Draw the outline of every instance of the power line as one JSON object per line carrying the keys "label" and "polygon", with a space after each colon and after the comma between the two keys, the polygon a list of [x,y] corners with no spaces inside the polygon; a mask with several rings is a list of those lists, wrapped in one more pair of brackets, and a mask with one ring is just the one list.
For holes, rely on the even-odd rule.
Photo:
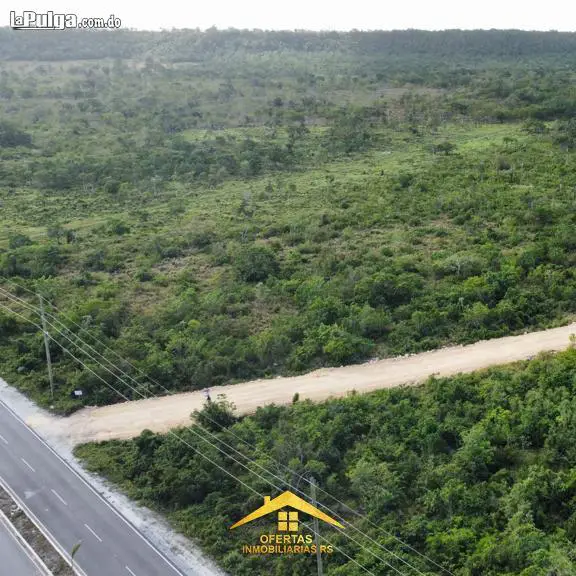
{"label": "power line", "polygon": [[[126,397],[112,387],[112,386],[89,367],[80,360],[75,357],[70,351],[59,343],[54,338],[50,337],[50,339],[63,349],[67,353],[95,376],[101,380],[104,384],[112,389],[126,400],[129,401]],[[21,314],[0,303],[0,307],[1,307],[35,326],[40,330],[43,328],[28,318]],[[228,471],[220,467],[224,472],[231,476],[245,487],[261,497],[263,495],[258,492]],[[189,446],[195,451],[215,465],[219,467],[218,464],[200,452],[183,440],[170,430],[168,433],[174,436]]]}
{"label": "power line", "polygon": [[[448,574],[453,574],[445,568],[439,565],[432,559],[421,553],[410,546],[391,533],[383,529],[355,510],[324,490],[319,488],[321,492],[331,498],[362,519],[366,520],[373,526],[402,544],[424,559],[433,564]],[[420,574],[423,574],[404,559],[375,540],[358,528],[344,519],[333,511],[326,505],[319,503],[318,505],[325,509],[376,545],[402,562]],[[250,458],[209,431],[197,423],[195,425],[224,445],[272,476],[291,487],[296,491],[306,496],[306,494],[256,462],[253,462]],[[131,376],[115,365],[88,344],[78,336],[74,335],[78,339],[87,346],[93,350],[107,362],[135,383],[138,387],[143,386]],[[291,473],[296,475],[300,479],[310,483],[309,479],[304,476],[297,473],[288,467],[276,461],[271,456],[265,456],[271,461],[282,467]],[[223,430],[228,432],[246,445],[254,449],[256,448],[251,445],[206,415],[209,420],[220,427]],[[14,299],[34,310],[34,307],[28,304],[23,300],[0,288],[0,293],[3,292]],[[67,318],[96,341],[103,345],[107,350],[113,351],[78,324]],[[100,362],[89,355],[91,359],[95,361],[106,370],[126,385],[122,378],[105,367]],[[121,360],[131,366],[142,374],[147,377],[143,372],[129,362],[117,355]],[[53,318],[68,331],[73,334],[56,316],[50,315]],[[147,379],[169,392],[164,386],[150,378]],[[146,397],[139,391],[134,389],[128,384],[130,388],[144,399]],[[58,333],[61,334],[60,330],[51,324]],[[153,397],[157,398],[157,396],[147,390]],[[86,354],[77,343],[73,343],[77,346]],[[24,288],[28,292],[33,293],[30,289]],[[12,281],[15,286],[20,286]],[[71,339],[64,335],[69,341]]]}
{"label": "power line", "polygon": [[[49,338],[56,343],[64,352],[68,354],[76,361],[80,364],[86,369],[90,371],[95,375],[98,377],[100,377],[95,373],[85,364],[79,359],[75,356],[65,347],[51,337]],[[1,307],[18,316],[37,327],[39,331],[43,328],[23,315],[18,313],[1,303],[0,302],[0,307]],[[130,401],[126,396],[107,383],[106,383],[112,390],[127,401]]]}
{"label": "power line", "polygon": [[[393,534],[376,524],[367,517],[318,486],[317,490],[327,496],[362,520],[367,521],[371,526],[397,541],[401,545],[407,548],[425,560],[433,564],[441,570],[452,576],[455,575],[444,567],[438,564],[431,558],[423,554]],[[299,480],[302,480],[310,484],[310,480],[305,476],[300,474],[267,454],[264,456],[275,464],[298,477]],[[220,426],[221,429],[246,445],[255,449],[255,447],[233,432],[229,429],[222,426],[205,414],[203,416],[213,423]],[[365,536],[370,540],[383,549],[394,555],[394,553],[388,550],[381,544],[373,540],[369,536]],[[349,522],[335,514],[338,519],[357,530],[360,530]],[[318,506],[325,509],[330,510],[331,509],[319,501]],[[399,556],[398,558],[405,562]]]}
{"label": "power line", "polygon": [[[227,447],[235,452],[265,472],[304,496],[308,496],[297,487],[293,486],[289,483],[236,449],[235,447],[231,446],[205,428],[196,423],[193,425],[199,428]],[[413,570],[422,575],[422,572],[417,569],[404,559],[375,540],[361,530],[338,515],[329,507],[319,502],[319,506],[327,510],[333,515],[337,517],[347,524],[353,529],[386,552],[399,560]],[[130,388],[134,392],[138,393],[143,399],[147,399],[141,392],[135,389],[128,384],[119,376],[113,373],[92,356],[86,353],[78,344],[73,342],[77,347],[99,365]],[[36,308],[23,300],[15,296],[0,288],[0,292],[13,300],[17,300],[34,312]],[[279,488],[271,482],[245,466],[226,453],[231,458],[250,472],[255,474],[278,490]],[[59,334],[71,341],[68,337],[52,324],[48,323]],[[200,436],[203,440],[224,453],[224,451]],[[196,434],[190,425],[185,427]],[[357,543],[350,535],[346,534],[344,535]],[[386,561],[377,556],[382,561],[386,563]],[[81,342],[85,342],[82,339],[78,338]]]}
{"label": "power line", "polygon": [[[326,538],[319,534],[318,533],[318,537],[322,540],[329,543],[331,545],[338,551],[346,556],[350,560],[360,567],[362,569],[369,574],[376,576],[374,573],[344,552],[340,548],[335,545],[330,543]],[[302,524],[312,531],[312,527],[308,524],[302,521]]]}
{"label": "power line", "polygon": [[[140,383],[126,373],[119,367],[115,365],[96,349],[86,342],[73,332],[62,322],[55,316],[46,312],[45,315],[51,318],[65,329],[70,334],[75,338],[76,338],[98,356],[99,356],[111,366],[127,376],[135,383],[137,387],[142,387],[146,384]],[[16,301],[35,313],[38,310],[33,306],[22,299],[1,288],[0,289],[0,293],[8,298],[12,301]],[[47,324],[51,326],[56,332],[64,337],[72,343],[72,340],[51,322],[47,321]],[[107,367],[100,364],[107,372],[111,373],[115,377],[119,377],[111,371]],[[84,350],[80,349],[93,360],[99,362]],[[147,398],[139,391],[136,392],[144,399]],[[79,348],[78,344],[74,343]],[[149,390],[146,391],[152,394]]]}
{"label": "power line", "polygon": [[[234,461],[237,464],[241,466],[249,472],[257,476],[277,490],[282,489],[268,479],[259,474],[226,452],[221,448],[211,442],[193,429],[192,426],[195,426],[214,437],[209,431],[197,424],[185,426],[186,429],[194,434],[203,441]],[[280,480],[283,483],[306,496],[303,492],[283,480],[255,462],[252,459],[226,444],[227,446],[243,456],[250,464],[255,464],[264,471]],[[348,534],[343,532],[344,536],[351,540],[379,560],[394,570],[399,574],[402,574],[384,559],[376,554],[368,548],[364,546]],[[89,355],[88,356],[94,361],[125,385],[127,385],[132,391],[141,395],[144,400],[146,396],[128,384],[120,377],[109,370],[96,359]],[[48,322],[57,332],[60,335],[71,341],[68,337]],[[398,558],[403,562],[421,574],[421,572],[414,568],[404,560],[399,557]],[[371,538],[358,529],[353,527],[362,535],[371,540]],[[82,352],[87,353],[79,345],[73,342]],[[389,553],[396,557],[394,553],[385,549]],[[327,509],[334,514],[329,508]]]}
{"label": "power line", "polygon": [[[321,492],[335,501],[360,518],[367,521],[372,526],[395,540],[422,558],[446,573],[454,576],[452,572],[437,563],[431,558],[423,554],[393,534],[380,527],[368,518],[319,487],[318,488]],[[332,515],[336,516],[373,543],[405,564],[420,574],[421,572],[405,560],[373,539],[355,526],[338,515],[327,506],[318,502],[319,506],[329,511]],[[304,495],[306,494],[265,468],[222,440],[197,423],[195,425],[238,454],[272,476],[291,487],[296,491]],[[70,322],[78,327],[106,349],[113,353],[121,360],[143,375],[144,377],[170,394],[172,393],[161,384],[149,377],[141,370],[123,358],[82,327],[64,315]],[[269,460],[293,474],[300,480],[310,483],[309,479],[276,460],[270,456],[266,455]],[[250,448],[255,449],[255,447],[238,436],[228,429],[212,419],[207,415],[203,415],[210,421],[226,432],[230,434]],[[137,381],[119,367],[115,366],[101,354],[96,352],[103,358],[128,378],[135,382],[138,386],[142,386]],[[19,287],[32,294],[31,290],[16,283],[8,280],[12,284]],[[69,330],[69,329],[53,315],[49,315]],[[9,295],[23,303],[26,301],[11,295],[8,291]],[[120,377],[114,374],[113,375],[126,385]],[[83,343],[93,349],[79,337],[75,335]],[[151,393],[153,397],[158,398],[157,396]],[[0,288],[0,292],[6,292]],[[59,309],[53,306],[55,310]]]}
{"label": "power line", "polygon": [[[199,450],[195,448],[179,436],[172,431],[167,432],[191,448],[198,454],[207,460],[233,478],[249,490],[262,497],[264,496],[237,477],[219,465]],[[190,427],[185,427],[190,431],[224,455],[230,458],[235,462],[260,478],[269,484],[277,490],[281,489],[267,479],[256,473],[227,453],[204,438]],[[402,576],[404,574],[397,570],[385,560],[366,548],[348,535],[344,533],[344,535],[374,556]],[[341,552],[348,558],[370,574],[374,574],[345,553],[335,545],[329,542],[326,538],[321,538]],[[117,392],[113,387],[95,372],[72,355],[71,356],[80,362],[85,368],[91,372],[105,384]],[[9,308],[0,304],[4,308],[10,311],[39,328],[40,326],[31,321],[24,316],[13,311]],[[51,337],[51,338],[67,352],[69,351]],[[121,380],[118,376],[114,376]]]}
{"label": "power line", "polygon": [[[304,496],[308,496],[303,492],[289,483],[222,440],[205,428],[195,422],[195,426],[244,458],[250,463],[255,465],[263,471]],[[277,486],[268,479],[263,477],[249,468],[229,454],[203,437],[192,429],[191,425],[184,427],[196,435],[202,440],[232,459],[238,464],[243,467],[249,472],[256,475],[261,479],[268,483],[276,489],[281,490]],[[358,528],[352,524],[343,519],[342,520],[360,534],[381,548],[387,553],[393,556],[418,573],[422,575],[420,571],[405,560],[373,539]],[[90,358],[124,384],[128,386],[132,391],[138,393],[144,399],[146,399],[145,395],[132,387],[119,376],[109,370],[96,359],[88,354]],[[364,546],[354,539],[348,534],[344,533],[345,536],[377,558],[381,561],[395,570],[395,568],[382,558]],[[11,294],[0,288],[0,293],[6,295],[13,300],[17,300],[32,311],[36,311],[35,307],[27,303],[23,300]],[[333,511],[326,505],[319,503],[319,506],[327,510],[333,515],[340,518],[338,514]],[[48,322],[49,325],[54,328],[57,333],[71,341],[66,335],[52,324]],[[87,354],[77,343],[71,342],[83,352]]]}
{"label": "power line", "polygon": [[[195,448],[172,431],[167,432],[191,448],[198,454],[226,473],[252,492],[262,497],[264,496],[255,490],[233,474],[219,465],[199,450]],[[260,478],[278,490],[281,490],[269,480],[263,477],[246,466],[227,453],[204,438],[190,427],[186,428],[201,438],[200,439],[214,447],[221,453]],[[59,346],[68,353],[84,367],[91,372],[105,384],[128,401],[128,399],[112,387],[112,386],[89,367],[79,360],[57,341],[50,337]],[[393,566],[344,532],[339,529],[337,529],[363,549],[371,554],[402,576],[405,575]],[[324,540],[344,554],[348,558],[368,573],[373,575],[373,573],[329,541],[325,537],[319,536]],[[0,303],[1,307],[18,316],[40,329],[40,326],[21,314]],[[121,382],[123,380],[115,375]]]}
{"label": "power line", "polygon": [[[76,346],[86,355],[92,360],[101,366],[105,370],[109,373],[116,378],[118,378],[118,376],[108,368],[105,366],[90,354],[84,350],[73,341],[70,337],[65,334],[50,322],[44,319],[44,325],[47,325],[54,329],[59,335],[67,339],[71,343]],[[8,297],[12,302],[16,298],[6,294],[4,290],[0,289],[0,293]],[[129,386],[132,390],[140,395],[142,399],[146,399],[146,396],[142,393],[135,389]],[[38,310],[31,306],[32,305],[22,304],[26,307],[33,312],[37,312]],[[126,383],[120,379],[120,380],[124,385]],[[55,340],[50,335],[50,339]]]}
{"label": "power line", "polygon": [[[115,351],[93,335],[85,328],[68,317],[62,314],[70,323],[78,328],[89,336],[95,341],[100,344],[108,351],[115,356],[122,362],[127,364],[132,368],[138,371],[148,380],[161,388],[168,394],[174,394],[161,384],[148,377],[145,373],[123,358]],[[125,374],[140,387],[146,384],[139,383],[133,378],[124,372],[117,366],[102,354],[71,331],[69,327],[59,320],[58,316],[46,312],[46,315],[65,328],[69,332],[79,339],[91,350],[112,366]],[[36,294],[31,290],[5,278],[0,277],[0,279],[7,281],[15,286],[22,289],[31,294]],[[5,294],[17,299],[22,304],[26,303],[30,306],[25,300],[13,295],[9,292],[0,288],[0,293],[4,292]],[[61,312],[55,305],[51,304],[54,309]]]}
{"label": "power line", "polygon": [[[220,448],[212,443],[190,427],[186,427],[189,431],[193,433],[203,441],[223,453],[249,472],[255,475],[267,483],[278,491],[282,491],[282,488],[273,483],[273,482],[254,471],[244,464],[225,452]],[[389,567],[397,573],[403,575],[404,573],[398,570],[385,560],[363,545],[339,528],[335,526],[335,528],[346,537]],[[284,482],[288,487],[292,488],[289,482]],[[247,457],[246,458],[252,463],[255,463]]]}

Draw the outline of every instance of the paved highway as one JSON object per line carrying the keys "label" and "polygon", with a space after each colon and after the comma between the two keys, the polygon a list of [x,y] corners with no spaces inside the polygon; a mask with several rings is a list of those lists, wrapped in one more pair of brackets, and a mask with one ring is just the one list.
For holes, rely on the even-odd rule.
{"label": "paved highway", "polygon": [[14,528],[10,528],[9,521],[0,513],[0,574],[19,576],[47,576],[47,572],[37,565],[37,561],[19,540],[15,533]]}
{"label": "paved highway", "polygon": [[164,556],[96,492],[0,400],[0,484],[9,487],[9,491],[18,498],[24,509],[41,527],[48,538],[68,555],[76,543],[83,541],[75,558],[80,576],[185,576],[178,568]]}

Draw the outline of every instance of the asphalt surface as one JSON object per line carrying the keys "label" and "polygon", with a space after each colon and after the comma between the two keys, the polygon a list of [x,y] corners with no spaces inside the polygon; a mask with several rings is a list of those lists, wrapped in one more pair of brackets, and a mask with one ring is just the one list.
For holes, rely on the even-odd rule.
{"label": "asphalt surface", "polygon": [[34,560],[30,557],[29,553],[5,524],[2,518],[0,518],[0,576],[45,576],[45,572],[41,571],[36,565]]}
{"label": "asphalt surface", "polygon": [[[0,483],[8,487],[12,495],[17,497],[27,514],[32,517],[53,543],[67,555],[78,542],[83,542],[74,558],[81,576],[185,576],[182,572],[164,556],[101,497],[62,460],[0,400]],[[0,575],[4,576],[3,567],[0,560]]]}

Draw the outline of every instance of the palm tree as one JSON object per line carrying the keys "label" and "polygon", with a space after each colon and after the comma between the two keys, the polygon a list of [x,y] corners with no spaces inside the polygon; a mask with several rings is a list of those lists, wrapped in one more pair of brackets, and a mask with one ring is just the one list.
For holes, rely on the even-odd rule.
{"label": "palm tree", "polygon": [[72,573],[75,574],[74,569],[74,562],[75,556],[79,550],[82,544],[82,540],[81,540],[75,544],[72,549],[71,554],[71,563]]}

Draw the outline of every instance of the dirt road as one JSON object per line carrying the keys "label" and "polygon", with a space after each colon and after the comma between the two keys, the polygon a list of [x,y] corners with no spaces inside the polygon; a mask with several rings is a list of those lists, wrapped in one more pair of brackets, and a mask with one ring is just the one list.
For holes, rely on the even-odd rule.
{"label": "dirt road", "polygon": [[[362,392],[420,382],[433,374],[444,376],[473,371],[491,366],[525,359],[544,351],[559,351],[568,347],[570,335],[576,333],[576,323],[567,326],[521,335],[479,342],[471,345],[445,348],[416,355],[375,361],[366,364],[337,368],[323,369],[301,376],[252,381],[246,383],[214,388],[211,394],[223,393],[236,404],[239,413],[248,413],[265,404],[289,404],[294,394],[298,392],[301,399],[322,400],[345,395],[353,390]],[[98,408],[86,408],[64,420],[31,415],[27,422],[32,426],[58,436],[71,444],[90,441],[136,437],[144,428],[159,432],[188,423],[192,411],[201,407],[205,399],[200,391],[119,404]]]}

